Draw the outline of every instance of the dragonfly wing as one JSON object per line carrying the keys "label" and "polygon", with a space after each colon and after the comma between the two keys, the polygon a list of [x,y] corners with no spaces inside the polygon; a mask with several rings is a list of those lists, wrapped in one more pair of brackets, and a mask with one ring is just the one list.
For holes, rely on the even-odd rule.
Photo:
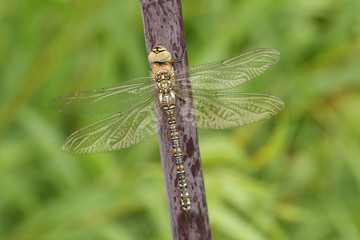
{"label": "dragonfly wing", "polygon": [[61,112],[87,114],[99,114],[119,112],[122,111],[129,106],[147,97],[152,94],[151,78],[148,77],[144,78],[135,79],[125,82],[113,87],[70,93],[59,97],[49,102],[48,107],[51,109]]}
{"label": "dragonfly wing", "polygon": [[175,75],[178,82],[183,81],[190,75],[192,89],[197,90],[215,90],[232,88],[242,84],[258,76],[278,61],[280,54],[277,50],[271,49],[258,49],[223,61],[205,64],[183,68],[175,71]]}
{"label": "dragonfly wing", "polygon": [[257,122],[264,119],[268,119],[280,112],[284,107],[284,102],[280,99],[272,95],[257,93],[238,93],[197,93],[194,96],[194,100],[196,123],[199,128],[216,129],[222,129],[241,126]]}
{"label": "dragonfly wing", "polygon": [[130,108],[124,112],[120,112],[111,116],[98,121],[83,128],[75,132],[69,136],[63,145],[62,149],[64,152],[80,154],[87,153],[95,153],[100,152],[113,151],[131,146],[147,139],[156,134],[157,131],[155,118],[154,107],[152,103],[152,96],[139,104]]}

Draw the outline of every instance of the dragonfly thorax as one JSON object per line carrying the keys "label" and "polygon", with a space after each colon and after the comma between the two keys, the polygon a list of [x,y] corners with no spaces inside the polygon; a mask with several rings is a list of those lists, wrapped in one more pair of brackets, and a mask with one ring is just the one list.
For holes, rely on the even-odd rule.
{"label": "dragonfly thorax", "polygon": [[167,93],[171,91],[174,85],[174,72],[173,68],[170,64],[164,63],[154,63],[152,66],[152,76],[154,80],[154,84],[159,93]]}
{"label": "dragonfly thorax", "polygon": [[172,91],[172,84],[170,78],[169,78],[166,76],[161,76],[161,79],[157,79],[157,88],[159,93],[167,93],[171,91]]}

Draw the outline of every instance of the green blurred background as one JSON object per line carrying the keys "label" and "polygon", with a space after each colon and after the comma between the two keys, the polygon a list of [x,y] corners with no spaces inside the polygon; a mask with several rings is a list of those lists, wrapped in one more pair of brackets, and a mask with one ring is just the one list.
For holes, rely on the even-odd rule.
{"label": "green blurred background", "polygon": [[[282,53],[280,61],[263,75],[241,87],[240,91],[271,93],[283,99],[287,108],[273,119],[245,127],[222,131],[199,130],[200,145],[213,239],[263,240],[267,239],[348,240],[360,239],[360,39],[360,0],[271,0],[241,1],[229,0],[199,1],[183,1],[183,12],[188,48],[189,61],[191,65],[220,60],[257,48],[275,48]],[[46,108],[46,103],[53,98],[68,92],[110,86],[125,80],[148,75],[148,69],[139,1],[105,0],[84,1],[58,0],[2,0],[0,4],[0,239],[170,239],[171,237],[157,137],[122,151],[80,156],[68,155],[61,152],[60,147],[65,138],[73,131],[99,118],[99,116],[78,116],[55,113]],[[148,201],[156,195],[158,202]]]}

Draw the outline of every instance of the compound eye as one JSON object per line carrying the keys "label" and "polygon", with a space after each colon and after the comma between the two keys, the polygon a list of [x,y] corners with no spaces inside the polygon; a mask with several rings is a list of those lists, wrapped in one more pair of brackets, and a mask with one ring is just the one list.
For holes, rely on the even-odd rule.
{"label": "compound eye", "polygon": [[166,51],[159,52],[156,56],[156,60],[159,62],[166,62],[170,61],[172,57],[169,51],[165,50]]}
{"label": "compound eye", "polygon": [[148,60],[151,64],[151,62],[155,62],[162,63],[170,61],[172,58],[171,54],[165,47],[161,46],[156,46],[154,47],[153,47],[151,52],[150,52],[148,56]]}

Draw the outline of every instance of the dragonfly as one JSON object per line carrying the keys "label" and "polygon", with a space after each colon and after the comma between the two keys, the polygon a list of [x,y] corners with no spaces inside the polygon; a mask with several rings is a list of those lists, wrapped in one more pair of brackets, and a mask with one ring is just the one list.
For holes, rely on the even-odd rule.
{"label": "dragonfly", "polygon": [[[148,56],[148,61],[152,64],[151,68],[152,76],[139,78],[120,83],[116,86],[66,94],[53,100],[47,105],[51,108],[60,112],[88,114],[113,114],[76,131],[68,137],[62,147],[63,151],[67,153],[81,154],[113,151],[129,147],[150,138],[157,133],[157,129],[154,106],[158,104],[167,120],[177,173],[182,207],[185,213],[185,217],[189,220],[190,202],[190,196],[187,185],[183,159],[182,151],[175,112],[183,109],[176,109],[176,101],[182,100],[189,101],[189,94],[192,95],[195,116],[182,119],[184,123],[196,124],[198,128],[215,129],[223,129],[237,127],[257,122],[264,119],[268,119],[280,112],[284,107],[284,101],[272,95],[260,93],[225,92],[218,91],[236,87],[258,76],[278,61],[280,54],[276,49],[258,49],[221,61],[187,67],[175,70],[172,64],[182,59],[173,60],[170,52],[163,46],[154,46]],[[191,116],[191,112],[182,112],[182,116]],[[188,87],[187,82],[191,82],[191,88]]]}

